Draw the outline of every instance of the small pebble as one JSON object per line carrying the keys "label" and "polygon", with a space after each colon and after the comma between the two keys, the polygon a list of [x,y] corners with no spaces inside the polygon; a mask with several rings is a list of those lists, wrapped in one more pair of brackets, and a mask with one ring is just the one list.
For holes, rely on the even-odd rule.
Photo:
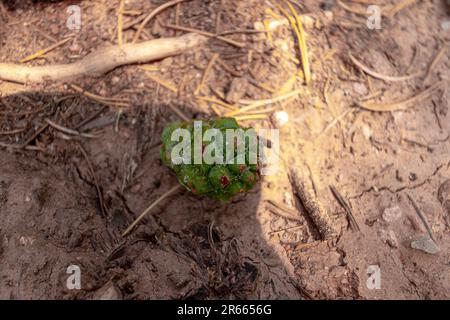
{"label": "small pebble", "polygon": [[283,111],[275,111],[272,115],[272,120],[276,128],[280,128],[287,124],[289,121],[289,116],[287,112]]}
{"label": "small pebble", "polygon": [[382,229],[379,233],[381,240],[388,245],[393,248],[398,248],[398,241],[396,236],[393,230],[386,230]]}
{"label": "small pebble", "polygon": [[368,90],[366,86],[362,83],[354,83],[353,85],[353,89],[355,93],[361,96],[364,96],[368,94]]}
{"label": "small pebble", "polygon": [[116,76],[113,76],[111,80],[111,84],[114,85],[118,84],[120,81],[120,77]]}
{"label": "small pebble", "polygon": [[450,30],[450,20],[446,20],[442,22],[441,25],[442,30],[447,32],[448,31]]}
{"label": "small pebble", "polygon": [[362,128],[362,133],[364,137],[366,140],[370,140],[370,139],[372,135],[372,131],[369,126],[364,125]]}
{"label": "small pebble", "polygon": [[301,20],[306,29],[313,28],[315,24],[315,20],[311,17],[307,15],[302,15],[301,18]]}
{"label": "small pebble", "polygon": [[397,206],[394,207],[386,208],[383,213],[382,216],[383,220],[388,223],[390,223],[394,222],[400,218],[402,214],[402,213],[401,209]]}

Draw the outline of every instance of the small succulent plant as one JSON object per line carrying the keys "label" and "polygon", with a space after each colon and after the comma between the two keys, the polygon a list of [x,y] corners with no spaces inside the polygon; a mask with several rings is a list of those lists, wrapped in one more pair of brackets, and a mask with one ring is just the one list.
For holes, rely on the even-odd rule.
{"label": "small succulent plant", "polygon": [[[162,139],[161,158],[164,164],[171,168],[177,176],[180,183],[186,188],[194,194],[207,197],[215,200],[228,201],[237,194],[244,193],[255,187],[260,177],[258,163],[251,162],[249,143],[245,144],[245,163],[239,164],[235,161],[229,165],[226,159],[225,143],[223,144],[224,152],[223,150],[224,159],[223,164],[207,164],[203,162],[200,164],[174,164],[172,157],[172,150],[179,141],[172,141],[172,133],[178,128],[188,130],[191,134],[191,151],[193,155],[194,145],[194,123],[192,122],[175,122],[168,125],[164,130],[162,134]],[[224,138],[228,129],[236,129],[249,130],[240,127],[234,118],[220,118],[211,120],[202,120],[202,134],[209,129],[218,129]],[[202,153],[209,143],[202,142]],[[234,153],[236,155],[238,142],[236,143]]]}

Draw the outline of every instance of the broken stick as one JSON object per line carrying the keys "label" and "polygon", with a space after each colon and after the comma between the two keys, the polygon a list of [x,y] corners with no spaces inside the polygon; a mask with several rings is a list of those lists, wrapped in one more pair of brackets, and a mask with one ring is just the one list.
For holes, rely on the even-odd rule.
{"label": "broken stick", "polygon": [[88,55],[75,63],[43,66],[27,66],[10,63],[0,63],[0,80],[10,81],[20,83],[40,83],[48,81],[63,81],[72,80],[84,76],[99,76],[120,66],[130,64],[148,62],[180,54],[187,50],[195,48],[199,46],[207,41],[207,37],[197,34],[190,33],[179,37],[156,39],[134,44],[134,43],[123,44],[123,47],[115,46],[111,46],[100,49]]}
{"label": "broken stick", "polygon": [[337,234],[333,226],[330,218],[315,194],[314,189],[310,177],[302,173],[303,170],[294,168],[290,170],[289,175],[294,191],[300,200],[304,208],[318,230],[323,240],[326,240],[331,238]]}

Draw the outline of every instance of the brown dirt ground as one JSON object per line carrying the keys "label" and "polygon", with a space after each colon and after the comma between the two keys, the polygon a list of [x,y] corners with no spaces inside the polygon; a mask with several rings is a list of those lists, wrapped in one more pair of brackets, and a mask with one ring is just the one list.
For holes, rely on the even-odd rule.
{"label": "brown dirt ground", "polygon": [[[99,78],[75,80],[75,84],[99,95],[131,99],[131,107],[119,112],[71,91],[67,85],[22,85],[0,82],[0,299],[85,299],[105,297],[105,290],[113,288],[113,296],[128,299],[218,298],[413,299],[450,299],[450,95],[449,88],[450,56],[447,51],[425,81],[423,76],[400,82],[388,82],[369,77],[351,63],[349,52],[376,71],[393,76],[426,70],[439,50],[450,41],[450,32],[444,28],[450,12],[444,1],[418,1],[391,18],[382,19],[382,30],[368,30],[360,16],[349,12],[333,1],[298,1],[297,8],[303,13],[313,79],[307,88],[299,77],[293,77],[299,70],[297,44],[287,24],[269,33],[236,33],[226,36],[246,43],[245,50],[211,39],[205,47],[151,64],[158,70],[149,72],[137,66],[121,67]],[[280,140],[282,163],[279,174],[266,177],[255,191],[228,204],[199,199],[183,191],[160,204],[127,239],[120,234],[149,203],[177,183],[175,177],[159,161],[158,142],[163,126],[178,118],[168,106],[175,106],[194,119],[215,116],[209,105],[199,103],[193,94],[213,53],[218,53],[228,68],[215,64],[200,94],[233,102],[243,99],[258,100],[297,88],[303,90],[298,98],[275,106],[289,114],[290,122],[281,129]],[[78,1],[58,2],[4,1],[0,3],[0,62],[15,62],[73,33],[65,27],[67,5],[76,3],[82,7],[82,32],[74,32],[74,40],[29,65],[72,62],[101,46],[117,43],[117,1]],[[212,32],[253,28],[274,17],[267,12],[268,7],[281,16],[273,1],[193,0],[179,6],[178,24]],[[292,190],[286,171],[293,167],[308,167],[320,199],[340,234],[335,240],[321,241]],[[446,85],[428,98],[403,111],[373,112],[354,107],[354,101],[380,92],[379,101],[386,102],[413,95],[439,79]],[[411,239],[427,233],[407,196],[411,195],[426,216],[441,252],[430,254],[410,248]],[[149,39],[183,34],[163,26],[176,21],[176,10],[171,7],[146,27],[144,38]],[[352,230],[345,213],[329,190],[333,184],[350,204],[361,231]],[[66,289],[66,268],[73,263],[81,267],[82,290]],[[101,135],[94,139],[70,136],[45,125],[46,118],[66,127]],[[128,0],[125,8],[143,15],[165,1]],[[379,265],[381,272],[381,290],[369,290],[366,285],[368,266]],[[270,199],[298,211],[297,219],[287,219],[267,203]],[[149,73],[177,87],[177,94],[149,79]],[[273,127],[270,119],[243,123],[257,127]],[[386,209],[395,208],[399,214],[395,221],[386,220]],[[136,31],[132,28],[124,32],[125,41],[130,41]],[[365,8],[356,1],[344,1],[353,8]],[[375,1],[386,6],[394,1]],[[136,16],[126,16],[126,23]]]}

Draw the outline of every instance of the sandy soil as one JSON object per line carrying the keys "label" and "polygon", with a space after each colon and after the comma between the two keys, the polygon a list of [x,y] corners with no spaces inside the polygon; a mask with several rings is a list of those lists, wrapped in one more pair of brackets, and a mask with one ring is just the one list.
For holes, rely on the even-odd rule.
{"label": "sandy soil", "polygon": [[[281,298],[298,299],[450,299],[450,114],[449,109],[450,41],[450,11],[444,1],[418,1],[389,18],[382,18],[382,30],[368,30],[365,19],[332,1],[303,1],[296,7],[303,15],[312,74],[312,84],[304,86],[296,38],[273,1],[207,1],[193,0],[162,12],[146,28],[142,38],[147,39],[184,34],[163,26],[169,23],[214,32],[259,29],[265,21],[281,20],[281,25],[269,33],[234,32],[226,36],[247,45],[242,49],[212,38],[205,47],[151,64],[154,71],[143,70],[142,66],[123,66],[99,78],[77,79],[71,83],[103,96],[130,99],[131,106],[122,110],[104,105],[72,91],[67,84],[23,85],[0,82],[0,299],[87,299],[96,298],[145,299]],[[214,64],[199,95],[234,103],[242,99],[259,100],[300,88],[299,98],[270,106],[289,113],[289,122],[280,131],[280,173],[265,177],[257,189],[225,205],[181,191],[159,205],[127,239],[120,234],[150,203],[178,182],[159,160],[159,138],[164,125],[179,118],[171,108],[176,107],[190,118],[215,117],[212,108],[194,97],[208,62],[216,52],[224,64]],[[50,2],[4,1],[0,3],[0,62],[15,62],[72,34],[73,40],[28,65],[73,62],[105,44],[117,44],[117,3],[109,1]],[[297,167],[313,180],[317,195],[338,231],[337,237],[323,242],[295,194],[287,173]],[[429,97],[402,110],[374,112],[356,106],[354,101],[373,100],[384,104],[413,96],[440,80],[443,86]],[[424,215],[440,251],[434,255],[410,247],[414,239],[429,234],[411,202],[411,198]],[[126,1],[125,24],[149,12],[164,1]],[[419,72],[423,75],[404,81],[384,81],[367,75],[352,62],[349,53],[380,74],[398,76]],[[67,6],[75,3],[81,7],[83,28],[79,33],[66,29]],[[68,265],[79,265],[82,277],[82,290],[69,290],[66,285]],[[350,224],[346,212],[329,189],[333,185],[349,204],[360,231]],[[64,127],[100,136],[94,139],[66,134],[46,124],[46,118]],[[380,267],[381,288],[371,290],[367,285],[370,265]],[[265,129],[276,124],[269,119],[246,121],[242,124]],[[444,46],[448,48],[425,77],[433,60]],[[135,33],[134,27],[124,31],[124,40],[130,42]],[[358,1],[344,1],[353,9],[366,10]],[[284,204],[287,210],[276,209],[271,202]],[[384,9],[394,1],[377,1]],[[287,211],[296,213],[295,218],[286,218]],[[174,93],[164,83],[177,89]]]}

